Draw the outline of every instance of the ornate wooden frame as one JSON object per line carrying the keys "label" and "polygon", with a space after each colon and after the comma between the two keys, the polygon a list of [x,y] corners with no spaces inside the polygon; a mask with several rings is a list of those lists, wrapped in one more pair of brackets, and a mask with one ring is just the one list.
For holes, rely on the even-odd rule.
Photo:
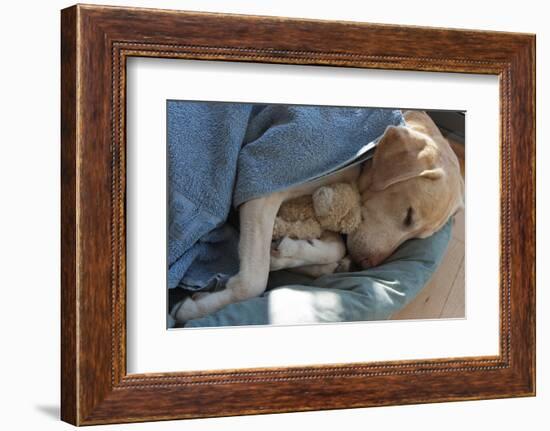
{"label": "ornate wooden frame", "polygon": [[[62,11],[61,41],[62,201],[62,380],[61,419],[76,425],[373,406],[535,395],[535,35],[232,15],[78,5]],[[500,355],[492,357],[469,357],[375,363],[128,375],[125,364],[125,67],[128,56],[137,56],[409,70],[491,74],[500,76],[501,166]]]}

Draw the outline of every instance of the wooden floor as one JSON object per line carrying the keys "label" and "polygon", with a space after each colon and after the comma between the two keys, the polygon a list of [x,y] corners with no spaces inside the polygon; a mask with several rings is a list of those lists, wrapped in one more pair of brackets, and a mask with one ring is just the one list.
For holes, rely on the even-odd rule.
{"label": "wooden floor", "polygon": [[450,243],[443,261],[428,283],[412,302],[403,309],[392,316],[392,320],[413,319],[456,318],[465,318],[465,216],[464,211],[460,211],[456,216]]}

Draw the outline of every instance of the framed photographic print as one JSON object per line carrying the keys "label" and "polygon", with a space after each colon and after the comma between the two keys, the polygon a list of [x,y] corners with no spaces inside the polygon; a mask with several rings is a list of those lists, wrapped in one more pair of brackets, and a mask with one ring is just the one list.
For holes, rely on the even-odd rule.
{"label": "framed photographic print", "polygon": [[62,10],[62,153],[62,420],[80,425],[528,396],[535,395],[535,39],[534,35],[82,5]]}

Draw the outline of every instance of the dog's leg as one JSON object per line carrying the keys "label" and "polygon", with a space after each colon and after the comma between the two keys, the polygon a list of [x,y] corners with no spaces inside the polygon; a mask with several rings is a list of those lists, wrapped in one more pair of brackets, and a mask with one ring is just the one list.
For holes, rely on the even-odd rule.
{"label": "dog's leg", "polygon": [[273,271],[288,268],[293,268],[311,265],[331,264],[339,261],[346,255],[346,250],[344,242],[341,236],[332,232],[324,232],[320,239],[302,240],[296,240],[286,237],[277,244],[276,248],[272,249],[271,254],[270,269]]}
{"label": "dog's leg", "polygon": [[330,263],[324,264],[318,264],[302,266],[291,268],[289,268],[289,271],[309,276],[315,278],[330,274],[337,273],[350,272],[352,263],[350,258],[347,256],[337,262]]}
{"label": "dog's leg", "polygon": [[270,256],[270,246],[275,218],[283,199],[279,193],[252,200],[245,203],[239,208],[240,220],[240,229],[239,250],[240,264],[239,273],[231,278],[224,290],[205,295],[197,295],[196,299],[189,298],[184,302],[176,313],[176,319],[183,322],[210,314],[231,303],[245,300],[262,294],[265,290],[269,274]]}
{"label": "dog's leg", "polygon": [[315,278],[321,277],[321,276],[334,273],[339,266],[339,262],[333,262],[335,263],[323,264],[317,264],[313,265],[301,266],[293,268],[289,268],[289,271],[300,274],[306,275]]}

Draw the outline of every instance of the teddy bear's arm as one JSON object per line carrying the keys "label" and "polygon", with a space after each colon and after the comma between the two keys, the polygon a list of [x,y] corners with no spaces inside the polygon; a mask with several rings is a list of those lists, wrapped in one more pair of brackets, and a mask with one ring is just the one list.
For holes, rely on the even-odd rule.
{"label": "teddy bear's arm", "polygon": [[323,232],[319,222],[313,218],[304,220],[293,221],[289,222],[278,216],[275,220],[272,239],[279,239],[287,236],[296,239],[312,239],[319,238]]}
{"label": "teddy bear's arm", "polygon": [[306,220],[315,217],[315,212],[313,208],[312,196],[306,195],[296,198],[292,199],[288,201],[283,202],[278,212],[278,216],[285,220],[289,222],[293,222],[301,220]]}

